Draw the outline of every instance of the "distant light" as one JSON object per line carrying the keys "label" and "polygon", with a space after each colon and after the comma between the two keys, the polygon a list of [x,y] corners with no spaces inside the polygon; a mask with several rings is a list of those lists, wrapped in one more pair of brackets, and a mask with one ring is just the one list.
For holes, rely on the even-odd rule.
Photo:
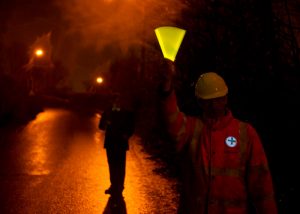
{"label": "distant light", "polygon": [[40,57],[44,55],[44,53],[42,49],[38,49],[35,51],[35,55],[38,57]]}
{"label": "distant light", "polygon": [[102,77],[98,77],[96,80],[97,83],[101,84],[103,82],[103,78]]}

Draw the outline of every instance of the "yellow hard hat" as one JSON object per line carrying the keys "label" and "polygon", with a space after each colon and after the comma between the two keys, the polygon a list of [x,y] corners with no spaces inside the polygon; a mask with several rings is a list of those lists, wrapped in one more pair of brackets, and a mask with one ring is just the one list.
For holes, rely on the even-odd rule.
{"label": "yellow hard hat", "polygon": [[214,72],[210,72],[200,75],[200,76],[196,84],[195,89],[195,95],[197,98],[206,99],[211,99],[220,97],[224,96],[228,93],[228,89],[226,84],[223,78],[216,73]]}

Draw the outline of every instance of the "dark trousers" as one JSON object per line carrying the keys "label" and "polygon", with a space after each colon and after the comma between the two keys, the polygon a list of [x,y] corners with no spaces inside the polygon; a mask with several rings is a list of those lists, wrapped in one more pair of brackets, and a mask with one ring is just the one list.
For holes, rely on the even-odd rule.
{"label": "dark trousers", "polygon": [[126,162],[126,149],[120,148],[106,148],[107,158],[108,163],[109,167],[110,179],[112,192],[117,194],[122,193],[122,192],[124,188],[125,172]]}

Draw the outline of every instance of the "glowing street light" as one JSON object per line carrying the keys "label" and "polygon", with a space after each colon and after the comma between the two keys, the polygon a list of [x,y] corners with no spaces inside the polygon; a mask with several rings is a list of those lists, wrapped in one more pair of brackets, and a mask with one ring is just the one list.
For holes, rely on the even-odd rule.
{"label": "glowing street light", "polygon": [[43,50],[39,48],[40,49],[36,49],[35,51],[35,55],[38,57],[42,57],[44,55],[44,51]]}
{"label": "glowing street light", "polygon": [[103,82],[103,78],[101,77],[97,77],[96,80],[97,83],[100,84]]}

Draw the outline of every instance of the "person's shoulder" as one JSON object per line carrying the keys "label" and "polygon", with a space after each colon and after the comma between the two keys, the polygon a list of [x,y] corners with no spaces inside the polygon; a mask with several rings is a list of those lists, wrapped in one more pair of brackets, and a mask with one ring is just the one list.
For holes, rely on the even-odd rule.
{"label": "person's shoulder", "polygon": [[255,131],[255,129],[251,122],[247,120],[244,120],[235,118],[235,120],[241,125],[239,126],[243,126],[248,130]]}
{"label": "person's shoulder", "polygon": [[233,117],[235,122],[238,124],[241,129],[245,129],[247,133],[251,135],[252,134],[253,134],[257,135],[257,131],[256,129],[251,122],[245,119],[235,118],[237,117],[231,116]]}
{"label": "person's shoulder", "polygon": [[240,127],[244,127],[245,132],[248,139],[250,140],[248,141],[253,143],[255,142],[259,142],[261,141],[260,136],[258,132],[252,123],[246,120],[238,120],[240,123]]}
{"label": "person's shoulder", "polygon": [[246,120],[240,120],[240,123],[246,124],[244,125],[246,126],[248,130],[255,131],[256,131],[255,127],[254,126],[250,121]]}

